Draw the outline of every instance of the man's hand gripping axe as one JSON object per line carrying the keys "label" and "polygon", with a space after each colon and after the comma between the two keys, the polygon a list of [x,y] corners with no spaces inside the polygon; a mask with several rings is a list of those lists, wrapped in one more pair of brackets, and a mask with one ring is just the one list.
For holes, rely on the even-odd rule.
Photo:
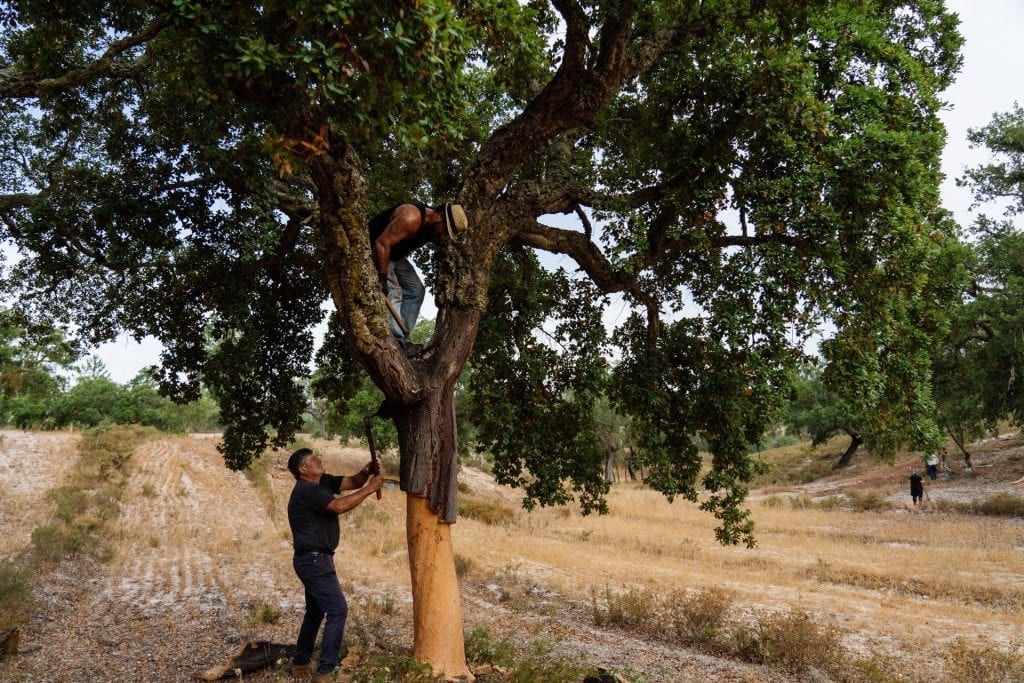
{"label": "man's hand gripping axe", "polygon": [[[364,428],[371,456],[371,466],[370,475],[375,476],[380,475],[380,466],[376,451],[374,438],[372,428],[372,420],[377,414],[364,417]],[[379,501],[383,493],[379,490],[376,493],[376,497]]]}

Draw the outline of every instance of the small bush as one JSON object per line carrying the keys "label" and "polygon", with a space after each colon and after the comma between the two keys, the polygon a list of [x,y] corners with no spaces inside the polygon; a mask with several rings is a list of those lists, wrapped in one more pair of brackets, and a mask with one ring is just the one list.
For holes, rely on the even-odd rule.
{"label": "small bush", "polygon": [[269,604],[262,604],[252,608],[249,613],[247,619],[248,623],[252,626],[257,626],[263,624],[274,624],[278,622],[283,615],[281,611]]}
{"label": "small bush", "polygon": [[456,574],[459,579],[466,577],[474,569],[474,563],[470,558],[456,553],[454,559]]}
{"label": "small bush", "polygon": [[459,516],[477,520],[490,525],[502,525],[511,524],[515,519],[515,511],[499,502],[467,498],[461,498],[458,502],[458,512]]}
{"label": "small bush", "polygon": [[386,652],[373,652],[361,661],[360,665],[352,674],[353,683],[434,683],[439,679],[433,675],[430,665],[416,660],[407,654]]}
{"label": "small bush", "polygon": [[970,506],[972,512],[983,515],[1024,517],[1024,498],[1010,493],[1003,492],[994,494],[984,499],[973,499]]}
{"label": "small bush", "polygon": [[892,508],[891,504],[885,500],[881,494],[875,491],[864,492],[850,491],[847,495],[852,509],[856,511],[872,511],[887,510]]}
{"label": "small bush", "polygon": [[85,548],[99,550],[98,546],[93,545],[96,539],[91,536],[86,529],[76,526],[61,528],[55,525],[43,525],[34,529],[31,535],[31,541],[37,555],[44,560],[55,561],[77,553]]}
{"label": "small bush", "polygon": [[817,501],[816,504],[818,508],[827,511],[838,509],[843,506],[844,500],[841,496],[828,496]]}
{"label": "small bush", "polygon": [[31,586],[29,582],[30,571],[26,568],[18,566],[12,559],[0,560],[0,632],[17,625],[28,611],[31,600]]}
{"label": "small bush", "polygon": [[991,645],[973,645],[963,639],[958,639],[950,648],[945,658],[947,669],[950,679],[959,683],[1007,683],[1024,681],[1024,652],[1003,650]]}
{"label": "small bush", "polygon": [[800,610],[791,610],[785,613],[757,615],[755,623],[752,627],[742,626],[735,629],[733,635],[733,643],[737,656],[751,662],[770,665],[796,673],[804,671],[811,667],[827,668],[835,663],[840,652],[838,634],[833,628],[820,625],[811,619],[810,615]]}
{"label": "small bush", "polygon": [[601,626],[608,625],[637,627],[642,626],[657,626],[658,620],[654,609],[655,601],[654,596],[648,590],[631,588],[625,592],[616,593],[607,586],[602,591],[591,590],[593,617],[596,625]]}
{"label": "small bush", "polygon": [[782,498],[776,495],[772,495],[762,499],[761,504],[762,507],[772,509],[780,507],[783,503]]}
{"label": "small bush", "polygon": [[735,594],[719,587],[712,587],[693,593],[677,592],[669,602],[669,617],[675,634],[685,642],[694,644],[707,643],[714,641],[723,625],[735,599]]}
{"label": "small bush", "polygon": [[792,509],[799,510],[810,509],[814,507],[814,501],[810,496],[805,495],[801,496],[792,496],[789,498],[789,502]]}
{"label": "small bush", "polygon": [[465,639],[465,649],[467,660],[472,666],[483,664],[491,664],[507,668],[512,666],[516,659],[516,648],[511,639],[496,640],[485,627],[478,626],[471,630]]}
{"label": "small bush", "polygon": [[59,487],[51,492],[50,497],[56,502],[54,516],[67,524],[69,524],[89,508],[91,497],[90,492],[70,487]]}

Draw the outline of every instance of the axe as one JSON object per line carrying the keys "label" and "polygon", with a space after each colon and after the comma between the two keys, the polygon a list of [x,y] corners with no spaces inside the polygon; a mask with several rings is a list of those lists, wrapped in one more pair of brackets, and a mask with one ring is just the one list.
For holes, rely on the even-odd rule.
{"label": "axe", "polygon": [[[373,415],[364,418],[364,428],[371,456],[371,475],[376,476],[380,474],[380,466],[375,447],[375,443],[372,428],[372,421]],[[377,500],[380,500],[382,495],[380,489],[376,493]],[[393,308],[391,313],[394,313]],[[397,315],[395,320],[398,320]],[[389,306],[390,309],[390,301]]]}

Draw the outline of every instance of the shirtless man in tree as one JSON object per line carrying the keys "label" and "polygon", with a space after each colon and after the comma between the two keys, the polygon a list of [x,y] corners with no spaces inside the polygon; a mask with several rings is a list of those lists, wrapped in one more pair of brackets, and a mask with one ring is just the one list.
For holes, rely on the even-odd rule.
{"label": "shirtless man in tree", "polygon": [[[468,227],[468,220],[462,206],[455,204],[446,204],[436,209],[419,203],[407,203],[392,207],[374,216],[369,222],[369,229],[373,258],[383,294],[390,300],[409,332],[414,329],[425,294],[425,288],[415,269],[407,257],[415,250],[430,242],[439,242],[445,239],[456,239],[457,235]],[[409,341],[396,322],[391,320],[392,333],[403,347],[407,347]]]}

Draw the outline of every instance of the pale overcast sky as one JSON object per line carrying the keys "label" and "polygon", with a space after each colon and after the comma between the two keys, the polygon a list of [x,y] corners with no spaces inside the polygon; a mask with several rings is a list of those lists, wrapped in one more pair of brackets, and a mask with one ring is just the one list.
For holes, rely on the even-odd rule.
{"label": "pale overcast sky", "polygon": [[[947,177],[942,187],[944,203],[964,226],[971,222],[970,194],[955,183],[966,167],[984,162],[987,158],[985,150],[970,150],[966,141],[967,129],[985,126],[993,113],[1009,111],[1016,101],[1024,101],[1024,51],[1017,48],[1024,25],[1024,0],[947,0],[947,6],[959,15],[962,21],[961,30],[966,40],[964,48],[964,64],[956,82],[944,96],[949,106],[942,116],[948,131],[947,147],[943,156],[943,168]],[[114,381],[124,382],[132,378],[142,367],[157,363],[162,346],[151,338],[140,343],[124,338],[98,347],[96,354],[104,361]],[[428,301],[422,314],[432,318],[436,313],[428,294]]]}

